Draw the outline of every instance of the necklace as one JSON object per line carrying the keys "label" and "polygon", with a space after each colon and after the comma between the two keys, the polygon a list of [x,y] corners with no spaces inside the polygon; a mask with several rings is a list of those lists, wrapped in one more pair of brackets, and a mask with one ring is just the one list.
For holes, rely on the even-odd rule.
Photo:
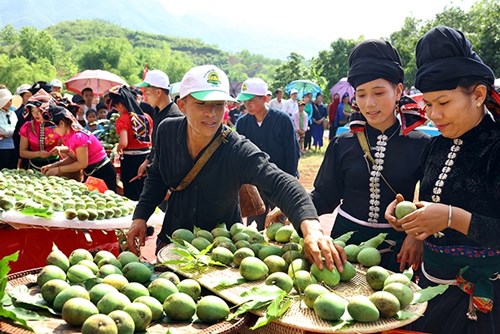
{"label": "necklace", "polygon": [[379,211],[380,213],[380,178],[382,178],[387,185],[394,191],[389,185],[385,179],[382,174],[383,167],[386,148],[387,143],[399,130],[400,124],[393,133],[389,136],[383,134],[377,135],[377,146],[371,148],[369,141],[367,133],[366,138],[371,149],[376,151],[374,154],[374,162],[371,168],[369,181],[370,193],[370,202],[368,217],[368,222],[373,223],[377,223],[380,216]]}
{"label": "necklace", "polygon": [[[454,139],[453,144],[450,148],[450,151],[447,156],[447,160],[446,160],[433,189],[433,194],[431,198],[434,203],[440,203],[441,199],[442,188],[454,163],[454,161],[457,156],[457,154],[460,150],[461,146],[463,143],[463,139]],[[434,238],[442,238],[445,234],[441,232],[434,233]]]}

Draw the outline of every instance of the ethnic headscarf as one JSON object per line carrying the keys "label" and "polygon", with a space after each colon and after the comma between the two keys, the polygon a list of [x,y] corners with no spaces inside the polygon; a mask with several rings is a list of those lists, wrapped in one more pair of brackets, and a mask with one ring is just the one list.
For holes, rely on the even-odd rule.
{"label": "ethnic headscarf", "polygon": [[455,89],[463,78],[471,78],[483,83],[487,86],[490,97],[485,103],[490,111],[495,111],[498,119],[500,116],[500,97],[493,87],[495,76],[492,70],[481,59],[473,49],[470,42],[461,31],[445,26],[438,26],[428,31],[418,42],[416,48],[416,58],[417,70],[415,82],[415,87],[424,93],[426,92]]}
{"label": "ethnic headscarf", "polygon": [[83,127],[82,126],[75,117],[69,110],[62,106],[54,103],[50,103],[48,109],[52,122],[58,124],[61,120],[65,119],[71,121],[71,127],[73,131],[77,132],[81,132],[86,134],[90,136],[91,132]]}
{"label": "ethnic headscarf", "polygon": [[[396,84],[403,83],[404,79],[404,72],[401,63],[401,59],[397,51],[389,42],[381,40],[371,39],[360,43],[353,48],[349,57],[349,68],[348,81],[355,89],[360,85],[370,81],[382,78]],[[402,131],[404,135],[426,122],[425,113],[418,105],[415,101],[408,97],[403,97],[398,103],[396,110],[401,113],[402,127]],[[365,130],[366,120],[359,110],[357,105],[354,102],[352,108],[356,111],[351,114],[349,125],[353,133]]]}
{"label": "ethnic headscarf", "polygon": [[116,103],[122,103],[129,112],[132,125],[132,129],[134,132],[134,137],[138,140],[142,142],[151,142],[151,130],[149,122],[143,111],[137,101],[136,98],[132,92],[126,85],[113,87],[109,92],[110,102],[110,110]]}

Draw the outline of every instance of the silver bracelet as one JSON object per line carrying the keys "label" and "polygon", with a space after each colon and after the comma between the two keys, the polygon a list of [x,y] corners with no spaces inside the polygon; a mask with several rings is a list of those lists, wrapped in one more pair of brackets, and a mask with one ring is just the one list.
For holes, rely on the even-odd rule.
{"label": "silver bracelet", "polygon": [[447,226],[449,228],[451,227],[452,219],[452,213],[453,213],[452,209],[452,205],[449,205],[448,215]]}

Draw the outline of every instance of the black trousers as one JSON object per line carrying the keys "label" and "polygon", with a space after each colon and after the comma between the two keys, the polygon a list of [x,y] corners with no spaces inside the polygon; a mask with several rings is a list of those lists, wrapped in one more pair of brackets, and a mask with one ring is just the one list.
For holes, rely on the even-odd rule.
{"label": "black trousers", "polygon": [[[109,161],[109,162],[100,168],[91,175],[92,176],[103,180],[106,184],[109,190],[111,190],[115,192],[117,191],[117,182],[116,180],[117,176],[116,171],[111,161]],[[90,175],[85,174],[85,179]],[[92,171],[87,171],[90,172]]]}
{"label": "black trousers", "polygon": [[16,169],[17,167],[17,158],[16,151],[13,147],[13,149],[0,149],[0,169],[5,168],[12,169]]}
{"label": "black trousers", "polygon": [[121,159],[121,173],[120,177],[123,184],[124,196],[132,200],[137,201],[139,198],[143,188],[145,178],[137,179],[132,182],[129,181],[137,175],[137,171],[139,167],[145,160],[148,154],[134,155],[128,155],[124,154]]}

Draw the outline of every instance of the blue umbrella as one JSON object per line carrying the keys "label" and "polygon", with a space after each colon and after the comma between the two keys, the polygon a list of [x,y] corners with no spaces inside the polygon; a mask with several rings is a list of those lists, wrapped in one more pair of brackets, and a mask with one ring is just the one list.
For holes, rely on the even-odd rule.
{"label": "blue umbrella", "polygon": [[312,93],[313,97],[318,93],[322,92],[321,88],[316,84],[309,80],[296,80],[287,84],[285,88],[285,92],[289,95],[292,89],[296,89],[298,92],[298,99],[301,99],[304,95],[308,93]]}

